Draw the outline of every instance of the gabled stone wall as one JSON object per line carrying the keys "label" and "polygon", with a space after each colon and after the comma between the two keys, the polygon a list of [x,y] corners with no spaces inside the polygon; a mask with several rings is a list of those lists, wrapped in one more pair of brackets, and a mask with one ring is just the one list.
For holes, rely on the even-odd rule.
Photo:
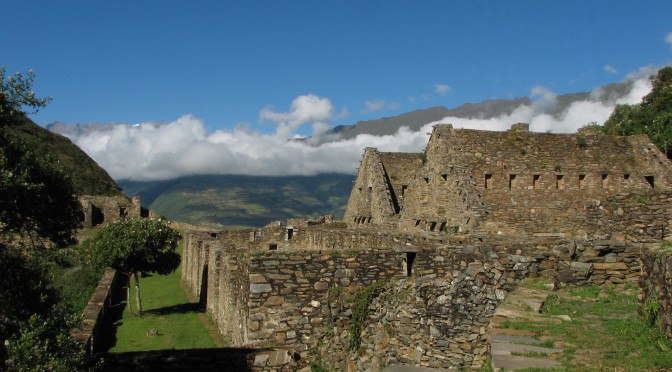
{"label": "gabled stone wall", "polygon": [[654,191],[669,190],[672,180],[672,167],[668,159],[644,136],[619,137],[602,135],[586,130],[573,134],[530,133],[526,124],[515,124],[510,131],[498,132],[456,129],[449,125],[440,124],[435,126],[424,154],[380,153],[370,147],[366,149],[343,220],[351,227],[371,227],[399,229],[403,231],[455,231],[464,233],[527,236],[538,234],[557,234],[581,238],[586,236],[585,221],[590,218],[592,203],[623,193],[645,194]]}

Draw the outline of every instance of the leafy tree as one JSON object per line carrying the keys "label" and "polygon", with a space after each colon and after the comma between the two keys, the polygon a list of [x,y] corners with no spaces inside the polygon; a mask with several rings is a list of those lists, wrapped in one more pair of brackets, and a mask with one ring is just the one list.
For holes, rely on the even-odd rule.
{"label": "leafy tree", "polygon": [[[83,249],[89,252],[92,263],[98,267],[111,267],[127,276],[130,282],[132,276],[135,280],[136,292],[136,302],[139,314],[142,314],[139,280],[140,275],[153,272],[162,275],[169,274],[177,268],[180,262],[180,257],[176,250],[180,235],[163,220],[154,218],[123,218],[112,223],[105,225],[97,235],[83,245]],[[127,292],[127,303],[132,314],[129,288]]]}
{"label": "leafy tree", "polygon": [[[49,98],[37,98],[31,89],[34,76],[31,70],[25,78],[21,73],[5,78],[5,68],[0,66],[0,265],[3,271],[0,277],[0,370],[7,368],[22,370],[77,370],[82,362],[81,349],[64,347],[69,340],[71,325],[63,326],[63,314],[70,313],[58,303],[58,293],[52,288],[48,271],[38,254],[40,248],[62,246],[74,241],[74,232],[79,223],[80,207],[69,179],[57,164],[46,157],[36,156],[31,147],[20,141],[9,139],[8,129],[25,119],[26,111],[35,112],[49,102]],[[40,347],[30,340],[40,340]]]}
{"label": "leafy tree", "polygon": [[613,113],[604,125],[604,132],[609,134],[622,135],[647,134],[654,144],[667,154],[668,158],[672,158],[672,65],[659,70],[656,76],[652,77],[652,91],[642,98],[642,103],[634,105],[617,105]]}
{"label": "leafy tree", "polygon": [[75,370],[80,371],[89,369],[88,362],[84,348],[70,336],[70,330],[79,325],[79,318],[69,311],[64,311],[58,307],[54,307],[53,312],[47,316],[35,314],[23,325],[19,336],[7,343],[8,356],[7,363],[10,370],[25,371],[61,371],[66,372]]}
{"label": "leafy tree", "polygon": [[[32,90],[32,86],[34,79],[34,72],[30,70],[25,78],[22,73],[16,72],[14,76],[5,76],[5,66],[0,66],[0,125],[4,125],[11,124],[12,119],[15,120],[27,113],[35,113],[41,108],[46,107],[52,98],[38,98]],[[25,107],[30,108],[30,111],[26,111]]]}

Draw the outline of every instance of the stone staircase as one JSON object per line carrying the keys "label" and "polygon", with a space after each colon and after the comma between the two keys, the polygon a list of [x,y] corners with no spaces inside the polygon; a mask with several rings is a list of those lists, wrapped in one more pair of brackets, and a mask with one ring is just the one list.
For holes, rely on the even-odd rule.
{"label": "stone staircase", "polygon": [[555,354],[563,353],[562,349],[548,346],[528,331],[511,329],[505,327],[507,320],[526,320],[532,322],[549,322],[558,323],[572,320],[567,317],[548,318],[539,316],[545,301],[552,292],[551,288],[543,289],[532,289],[526,286],[524,280],[517,288],[507,296],[502,305],[497,308],[489,326],[489,336],[493,370],[548,369],[562,369],[561,363],[551,358]]}

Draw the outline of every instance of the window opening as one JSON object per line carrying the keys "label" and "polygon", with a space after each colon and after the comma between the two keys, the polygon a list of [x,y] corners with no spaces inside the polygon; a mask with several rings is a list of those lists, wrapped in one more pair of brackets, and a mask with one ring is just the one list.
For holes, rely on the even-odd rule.
{"label": "window opening", "polygon": [[581,189],[585,189],[586,187],[585,174],[584,176],[583,174],[578,176],[578,188]]}
{"label": "window opening", "polygon": [[442,174],[441,176],[445,182],[447,179],[447,174]]}
{"label": "window opening", "polygon": [[605,188],[608,186],[608,174],[603,174],[602,173],[601,178],[602,187]]}
{"label": "window opening", "polygon": [[278,246],[277,244],[269,244],[269,250],[277,250]]}
{"label": "window opening", "polygon": [[653,187],[654,189],[654,176],[650,175],[648,176],[644,176],[645,179],[652,189]]}
{"label": "window opening", "polygon": [[559,189],[564,189],[564,175],[557,175],[556,178],[556,188]]}
{"label": "window opening", "polygon": [[539,174],[535,174],[534,176],[533,174],[533,189],[538,189],[540,188],[539,179],[540,181],[540,176]]}
{"label": "window opening", "polygon": [[402,185],[401,188],[401,197],[403,198],[408,188],[408,186],[406,185]]}
{"label": "window opening", "polygon": [[510,174],[509,177],[509,185],[508,183],[509,189],[514,189],[515,185],[516,174]]}
{"label": "window opening", "polygon": [[414,252],[407,252],[406,255],[406,275],[407,277],[411,277],[413,273],[413,265],[416,257],[416,253]]}
{"label": "window opening", "polygon": [[431,221],[430,227],[430,231],[434,231],[436,227],[437,223],[438,222],[433,221],[432,223]]}
{"label": "window opening", "polygon": [[485,189],[493,188],[492,187],[492,174],[485,174],[485,183],[484,185]]}
{"label": "window opening", "polygon": [[287,229],[287,240],[291,240],[293,236],[293,232],[294,232],[293,228],[289,227]]}

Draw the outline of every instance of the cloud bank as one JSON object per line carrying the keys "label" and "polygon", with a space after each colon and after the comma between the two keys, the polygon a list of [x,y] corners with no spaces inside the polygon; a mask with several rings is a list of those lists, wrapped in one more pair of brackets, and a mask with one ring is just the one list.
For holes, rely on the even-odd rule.
{"label": "cloud bank", "polygon": [[[381,151],[404,152],[419,152],[424,150],[432,124],[440,123],[452,123],[454,127],[485,130],[507,130],[512,123],[529,122],[531,131],[569,133],[591,122],[603,123],[610,115],[616,104],[637,104],[651,89],[649,78],[655,69],[643,69],[625,79],[633,84],[625,96],[613,97],[601,89],[595,89],[587,100],[575,102],[558,113],[551,115],[558,106],[557,94],[540,87],[532,89],[533,104],[519,106],[509,114],[490,119],[448,117],[434,123],[429,123],[416,133],[404,127],[393,135],[379,136],[361,135],[349,140],[340,140],[330,132],[329,120],[335,118],[334,109],[330,99],[312,95],[299,96],[291,104],[287,112],[279,112],[266,107],[260,111],[258,119],[276,124],[276,131],[271,134],[264,134],[244,127],[227,130],[208,131],[203,122],[193,115],[185,115],[170,123],[110,124],[93,131],[63,133],[88,154],[116,179],[147,180],[163,180],[192,175],[216,174],[263,175],[271,176],[290,175],[311,175],[329,172],[354,174],[362,155],[364,147],[376,147]],[[293,140],[299,128],[305,125],[312,126],[313,135],[310,139]]]}

